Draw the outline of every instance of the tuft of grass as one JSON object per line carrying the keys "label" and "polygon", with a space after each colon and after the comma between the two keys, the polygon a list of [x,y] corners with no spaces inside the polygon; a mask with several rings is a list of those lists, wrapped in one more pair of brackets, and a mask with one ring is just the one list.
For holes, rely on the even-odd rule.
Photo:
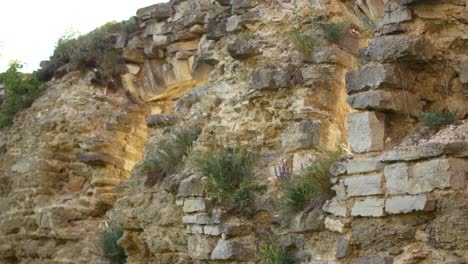
{"label": "tuft of grass", "polygon": [[240,150],[235,148],[221,147],[215,148],[213,147],[206,151],[199,151],[191,155],[191,162],[196,172],[208,178],[206,189],[207,195],[226,205],[232,207],[243,215],[250,215],[252,212],[250,207],[251,201],[251,194],[255,187],[251,182],[253,174],[253,167],[254,163],[252,154],[244,150]]}
{"label": "tuft of grass", "polygon": [[325,40],[329,43],[335,43],[335,44],[339,42],[343,39],[346,29],[349,27],[349,23],[345,22],[340,22],[338,23],[327,23],[321,24],[321,26],[323,30]]}
{"label": "tuft of grass", "polygon": [[23,65],[17,61],[11,61],[6,72],[0,74],[0,81],[5,87],[5,97],[0,106],[0,128],[12,126],[16,113],[30,106],[36,98],[40,95],[43,90],[43,86],[34,74],[25,74],[20,72]]}
{"label": "tuft of grass", "polygon": [[99,243],[103,256],[107,259],[113,264],[122,264],[126,263],[127,256],[123,247],[120,246],[117,242],[123,235],[123,230],[117,226],[112,224],[101,231],[101,237]]}
{"label": "tuft of grass", "polygon": [[[163,139],[153,146],[151,148],[146,159],[141,163],[142,172],[159,178],[175,173],[180,170],[190,152],[191,152],[193,142],[198,139],[199,131],[196,129],[179,129],[170,132],[167,137]],[[149,185],[154,185],[156,182]]]}
{"label": "tuft of grass", "polygon": [[259,253],[260,257],[264,263],[269,264],[293,264],[295,263],[294,258],[287,250],[285,247],[281,246],[275,242],[265,243],[267,242],[262,242],[259,247]]}
{"label": "tuft of grass", "polygon": [[436,111],[432,111],[434,112],[425,112],[420,114],[418,118],[426,127],[431,128],[437,128],[446,125],[450,124],[456,121],[456,117],[454,113],[450,112]]}
{"label": "tuft of grass", "polygon": [[294,176],[288,180],[283,182],[281,188],[283,208],[286,214],[296,213],[307,209],[311,210],[317,206],[321,206],[332,194],[329,170],[332,163],[343,153],[336,151],[338,152],[324,152],[321,158],[313,162],[302,170],[299,174]]}
{"label": "tuft of grass", "polygon": [[293,31],[289,33],[289,39],[290,39],[294,46],[299,52],[303,58],[304,59],[310,59],[315,48],[318,43],[318,39],[316,35],[311,32],[309,32]]}

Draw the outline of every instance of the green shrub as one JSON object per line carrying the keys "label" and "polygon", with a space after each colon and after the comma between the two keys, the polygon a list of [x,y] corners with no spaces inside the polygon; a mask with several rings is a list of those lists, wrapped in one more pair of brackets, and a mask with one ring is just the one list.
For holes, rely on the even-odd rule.
{"label": "green shrub", "polygon": [[303,169],[301,173],[292,177],[281,185],[282,201],[285,212],[285,214],[297,213],[307,208],[308,206],[322,203],[332,194],[329,171],[331,165],[341,154],[341,152],[325,152],[320,159],[313,161],[310,165]]}
{"label": "green shrub", "polygon": [[178,129],[174,131],[170,131],[166,138],[164,138],[153,146],[152,146],[147,158],[143,162],[142,167],[144,172],[148,174],[156,172],[161,172],[167,174],[171,174],[176,172],[180,169],[191,150],[193,142],[198,138],[199,131],[195,129]]}
{"label": "green shrub", "polygon": [[126,263],[127,257],[124,248],[120,246],[117,242],[123,235],[123,230],[116,226],[112,224],[104,229],[101,233],[101,237],[99,243],[102,253],[112,264],[121,264]]}
{"label": "green shrub", "polygon": [[343,39],[346,30],[349,26],[349,23],[343,22],[339,22],[341,23],[327,23],[321,24],[321,26],[323,30],[325,40],[330,43],[337,43]]}
{"label": "green shrub", "polygon": [[10,62],[10,63],[10,65],[6,72],[0,74],[0,81],[5,87],[5,98],[0,107],[0,128],[8,127],[13,124],[14,118],[17,112],[29,107],[40,94],[43,89],[40,81],[32,74],[25,74],[18,71],[24,66],[16,61]]}
{"label": "green shrub", "polygon": [[56,69],[70,62],[76,65],[78,69],[83,70],[94,68],[100,70],[102,78],[108,81],[116,78],[119,72],[117,66],[121,61],[120,50],[115,48],[115,33],[123,32],[132,33],[138,29],[135,18],[133,18],[127,21],[117,22],[109,22],[87,34],[79,36],[76,32],[71,31],[66,33],[58,40],[54,51],[47,66],[39,71],[39,75],[43,81],[51,79]]}
{"label": "green shrub", "polygon": [[433,112],[425,112],[420,114],[419,116],[419,120],[427,127],[432,128],[436,128],[453,123],[456,119],[456,117],[454,113],[448,112],[435,111]]}
{"label": "green shrub", "polygon": [[244,150],[240,150],[233,148],[220,147],[218,148],[211,148],[205,151],[200,151],[194,152],[191,156],[191,163],[196,172],[203,176],[207,176],[208,180],[206,188],[208,196],[238,212],[243,215],[249,215],[253,213],[250,206],[251,202],[251,192],[259,188],[251,183],[253,172],[253,156],[248,152]]}
{"label": "green shrub", "polygon": [[287,249],[274,242],[267,243],[263,242],[260,245],[259,249],[259,253],[260,257],[264,263],[269,264],[293,264],[295,263],[294,258],[287,250]]}
{"label": "green shrub", "polygon": [[212,148],[208,151],[198,152],[192,155],[192,163],[196,171],[202,175],[208,177],[208,182],[207,187],[209,193],[219,200],[222,201],[232,196],[239,187],[241,183],[251,178],[253,174],[253,159],[251,154],[243,150],[239,150],[232,148],[221,147],[219,148]]}

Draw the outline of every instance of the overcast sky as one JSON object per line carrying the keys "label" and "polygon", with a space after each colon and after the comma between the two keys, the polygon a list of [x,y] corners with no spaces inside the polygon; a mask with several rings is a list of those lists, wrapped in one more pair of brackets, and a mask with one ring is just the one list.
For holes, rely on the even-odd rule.
{"label": "overcast sky", "polygon": [[168,2],[163,0],[0,0],[0,72],[4,72],[10,60],[18,60],[25,63],[24,71],[29,72],[38,68],[40,61],[47,60],[53,51],[56,41],[67,29],[72,28],[77,30],[81,33],[86,33],[99,26],[113,20],[118,21],[124,20],[136,14],[138,8],[161,2]]}

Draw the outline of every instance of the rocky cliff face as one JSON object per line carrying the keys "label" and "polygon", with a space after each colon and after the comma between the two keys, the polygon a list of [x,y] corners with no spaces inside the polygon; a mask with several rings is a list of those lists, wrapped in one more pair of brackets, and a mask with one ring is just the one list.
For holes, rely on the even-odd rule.
{"label": "rocky cliff face", "polygon": [[[463,1],[308,1],[186,0],[154,5],[137,11],[140,30],[130,36],[122,36],[117,43],[127,64],[127,73],[121,76],[125,91],[112,92],[90,85],[75,72],[50,83],[47,92],[17,118],[13,127],[0,133],[0,192],[2,213],[0,217],[0,261],[7,263],[105,263],[97,246],[100,225],[111,221],[126,231],[119,243],[125,248],[129,263],[261,263],[257,245],[272,237],[294,255],[297,263],[464,263],[468,261],[468,247],[465,235],[468,223],[466,175],[467,171],[468,129],[466,119],[437,131],[422,128],[416,117],[422,112],[437,108],[455,112],[460,119],[467,118],[468,56],[467,3]],[[145,142],[150,145],[163,139],[175,128],[195,126],[203,128],[195,148],[202,148],[212,143],[243,146],[255,154],[255,182],[266,187],[266,191],[253,193],[251,217],[242,216],[212,203],[205,195],[206,175],[197,175],[190,166],[153,184],[135,164],[144,158]],[[349,142],[350,154],[339,159],[331,168],[334,196],[320,208],[298,212],[287,225],[278,219],[279,184],[273,168],[284,159],[292,159],[294,172],[315,159],[321,149],[332,149],[345,142]],[[317,45],[307,59],[293,46],[289,32],[303,30],[301,26],[316,20],[320,23],[343,22],[350,24],[336,41],[328,41],[325,30],[316,32]]]}

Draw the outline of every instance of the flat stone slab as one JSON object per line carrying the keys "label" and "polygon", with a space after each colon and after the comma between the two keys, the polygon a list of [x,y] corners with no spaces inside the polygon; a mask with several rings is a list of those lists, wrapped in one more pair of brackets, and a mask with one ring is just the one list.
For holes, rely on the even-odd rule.
{"label": "flat stone slab", "polygon": [[348,174],[354,174],[359,173],[372,172],[380,170],[384,168],[384,164],[381,162],[379,157],[374,157],[376,158],[355,158],[348,161],[346,170]]}
{"label": "flat stone slab", "polygon": [[377,217],[379,217],[384,215],[384,209],[385,201],[384,199],[372,198],[367,198],[366,200],[360,201],[355,202],[352,208],[351,213],[352,216]]}
{"label": "flat stone slab", "polygon": [[384,152],[380,158],[382,162],[409,161],[436,157],[440,156],[444,154],[449,154],[464,157],[468,156],[468,142],[462,141],[463,142],[440,143],[429,143],[421,145],[416,146],[404,147],[400,147]]}
{"label": "flat stone slab", "polygon": [[387,62],[406,61],[423,62],[432,59],[434,55],[432,45],[430,41],[424,37],[413,35],[388,35],[386,36],[380,36],[373,39],[370,43],[365,53],[373,62]]}
{"label": "flat stone slab", "polygon": [[429,211],[434,209],[434,203],[431,201],[429,201],[426,194],[419,194],[421,195],[411,196],[409,195],[392,197],[387,199],[385,203],[385,211],[390,214],[398,214],[407,213],[415,211]]}
{"label": "flat stone slab", "polygon": [[348,95],[347,99],[347,103],[352,107],[356,109],[363,110],[374,110],[381,111],[396,112],[404,114],[409,114],[413,116],[417,116],[422,110],[422,105],[418,97],[410,93],[406,93],[401,91],[393,91],[373,90]]}
{"label": "flat stone slab", "polygon": [[383,174],[381,173],[373,173],[375,174],[360,175],[352,176],[345,178],[344,182],[345,186],[346,184],[348,197],[361,196],[366,196],[370,195],[383,194],[382,186],[382,182]]}
{"label": "flat stone slab", "polygon": [[396,69],[396,66],[390,65],[384,65],[380,64],[374,65],[370,64],[354,70],[350,71],[346,74],[346,87],[348,94],[366,90],[371,90],[381,88],[402,88],[401,72]]}

